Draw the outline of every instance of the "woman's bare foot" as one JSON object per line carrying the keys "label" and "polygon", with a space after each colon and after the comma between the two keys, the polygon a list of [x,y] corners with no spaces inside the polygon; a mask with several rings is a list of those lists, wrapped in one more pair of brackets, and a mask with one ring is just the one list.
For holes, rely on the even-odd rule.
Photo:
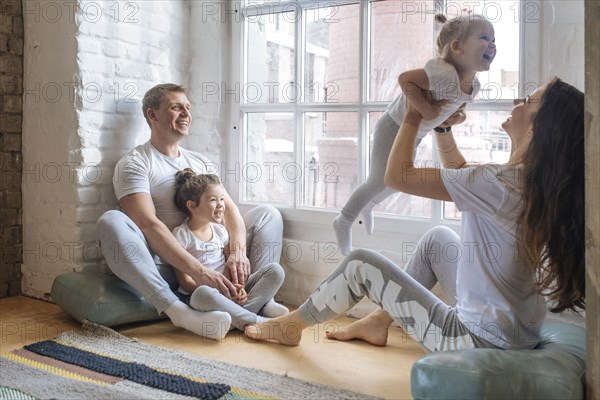
{"label": "woman's bare foot", "polygon": [[302,330],[308,326],[303,320],[298,317],[296,312],[293,312],[282,317],[272,319],[261,324],[247,325],[244,330],[244,334],[248,337],[259,340],[274,341],[287,346],[297,346],[300,342],[302,335]]}
{"label": "woman's bare foot", "polygon": [[360,339],[377,346],[385,346],[387,343],[389,327],[393,321],[391,317],[382,309],[377,309],[366,317],[354,322],[347,327],[332,332],[326,331],[326,338],[342,341],[347,341],[355,339]]}

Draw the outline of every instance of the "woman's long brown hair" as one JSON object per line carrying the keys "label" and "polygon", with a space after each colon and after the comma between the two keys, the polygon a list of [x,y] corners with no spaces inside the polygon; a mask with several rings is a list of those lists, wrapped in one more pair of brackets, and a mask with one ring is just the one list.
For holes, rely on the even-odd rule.
{"label": "woman's long brown hair", "polygon": [[585,308],[584,171],[584,93],[555,77],[547,86],[541,100],[540,108],[534,118],[533,127],[534,134],[523,163],[525,179],[523,190],[524,207],[519,222],[521,238],[520,242],[525,246],[525,254],[536,275],[538,291],[550,300],[550,312],[560,312],[567,309],[576,310]]}

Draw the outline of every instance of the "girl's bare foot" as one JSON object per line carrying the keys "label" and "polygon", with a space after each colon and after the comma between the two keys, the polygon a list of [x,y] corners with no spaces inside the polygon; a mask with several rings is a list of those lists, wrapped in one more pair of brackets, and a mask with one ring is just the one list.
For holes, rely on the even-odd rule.
{"label": "girl's bare foot", "polygon": [[332,332],[326,331],[326,338],[342,341],[347,341],[355,339],[360,339],[377,346],[385,346],[387,343],[389,327],[393,321],[391,317],[386,312],[381,309],[377,309],[366,317],[354,322],[347,327]]}
{"label": "girl's bare foot", "polygon": [[302,335],[302,330],[308,325],[293,312],[282,317],[272,319],[261,324],[248,325],[245,327],[244,334],[248,337],[259,340],[274,341],[287,346],[297,346],[300,342]]}

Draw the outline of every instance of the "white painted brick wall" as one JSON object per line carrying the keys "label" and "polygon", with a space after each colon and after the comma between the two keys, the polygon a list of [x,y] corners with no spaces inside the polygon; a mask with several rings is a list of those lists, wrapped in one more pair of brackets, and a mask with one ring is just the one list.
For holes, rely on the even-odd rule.
{"label": "white painted brick wall", "polygon": [[[189,3],[185,1],[100,1],[52,2],[53,11],[47,5],[51,2],[26,0],[24,5],[27,42],[25,46],[25,87],[31,89],[25,99],[23,147],[25,169],[31,170],[23,186],[24,253],[23,274],[23,293],[34,297],[47,298],[54,278],[58,274],[96,264],[99,254],[95,245],[95,222],[103,212],[117,206],[112,187],[112,174],[116,161],[129,150],[149,138],[149,130],[141,112],[141,99],[146,90],[160,82],[188,83],[189,54],[188,50]],[[51,91],[55,86],[63,90],[57,102]],[[55,18],[56,6],[62,10],[62,18]]]}
{"label": "white painted brick wall", "polygon": [[552,1],[542,1],[542,15],[541,38],[542,49],[541,54],[541,85],[556,76],[582,90],[584,89],[584,1],[554,0]]}

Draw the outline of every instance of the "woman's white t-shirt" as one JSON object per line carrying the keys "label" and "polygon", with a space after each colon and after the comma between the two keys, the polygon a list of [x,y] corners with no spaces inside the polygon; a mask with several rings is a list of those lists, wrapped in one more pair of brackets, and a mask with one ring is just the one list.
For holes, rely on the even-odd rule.
{"label": "woman's white t-shirt", "polygon": [[519,168],[492,164],[459,169],[442,169],[442,179],[447,190],[457,207],[462,213],[461,239],[457,271],[457,314],[459,319],[474,334],[502,348],[509,349],[533,348],[539,342],[540,330],[546,314],[545,298],[536,293],[534,273],[528,265],[519,259],[517,248],[517,221],[522,209],[520,190],[521,186]]}

